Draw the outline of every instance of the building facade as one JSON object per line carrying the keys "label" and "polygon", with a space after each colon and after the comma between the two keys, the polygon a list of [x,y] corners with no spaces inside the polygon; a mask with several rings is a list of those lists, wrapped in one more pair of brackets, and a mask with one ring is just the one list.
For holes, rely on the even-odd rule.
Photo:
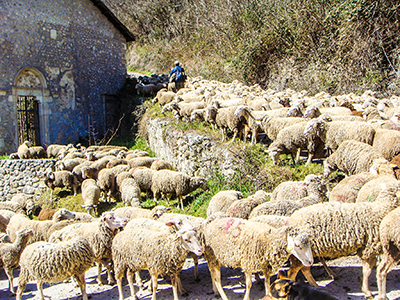
{"label": "building facade", "polygon": [[68,144],[89,137],[95,138],[105,133],[105,96],[116,93],[123,85],[126,77],[126,43],[133,40],[133,36],[99,0],[53,0],[41,1],[19,0],[2,0],[0,6],[0,154],[15,152],[22,140],[29,139],[37,145],[47,146],[54,143]]}

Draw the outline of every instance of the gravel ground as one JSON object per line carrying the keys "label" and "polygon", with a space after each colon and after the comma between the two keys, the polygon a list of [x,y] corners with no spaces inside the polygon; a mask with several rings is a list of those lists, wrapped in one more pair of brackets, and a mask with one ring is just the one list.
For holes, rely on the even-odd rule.
{"label": "gravel ground", "polygon": [[[323,286],[341,299],[351,300],[364,299],[360,284],[362,275],[361,264],[358,257],[346,257],[328,262],[334,272],[339,276],[336,281],[331,281],[321,265],[317,264],[312,268],[312,272],[319,285]],[[212,289],[211,280],[207,265],[204,259],[200,259],[199,266],[200,282],[195,282],[193,275],[193,259],[188,259],[181,274],[182,281],[185,288],[189,293],[187,297],[181,295],[180,299],[195,300],[208,300],[219,299],[212,294]],[[222,268],[222,283],[228,298],[234,300],[242,299],[244,295],[244,280],[240,269]],[[97,268],[93,267],[86,273],[87,281],[87,292],[90,299],[118,299],[118,293],[117,286],[110,286],[108,285],[98,286],[95,281]],[[44,294],[47,299],[57,300],[60,299],[81,299],[80,290],[71,283],[59,283],[51,285],[44,285]],[[388,274],[388,299],[392,300],[396,299],[400,299],[400,269],[397,267]],[[159,278],[159,290],[157,294],[157,299],[162,300],[173,299],[172,290],[169,284],[169,278],[165,279]],[[0,299],[9,300],[16,298],[8,291],[7,278],[3,270],[0,273]],[[36,295],[37,291],[35,283],[29,283],[23,295],[22,299],[34,299]],[[264,291],[261,284],[254,283],[251,292],[251,299],[261,299],[264,295]],[[375,296],[377,293],[377,289],[374,270],[370,278],[370,286]],[[138,294],[140,299],[151,299],[150,293],[146,290],[145,292]],[[149,277],[147,272],[143,271],[142,275],[147,287]],[[126,284],[124,290],[124,296],[127,298],[130,294],[129,288]],[[18,270],[14,270],[15,279],[14,286],[17,285]],[[103,282],[106,282],[106,273],[102,273]]]}

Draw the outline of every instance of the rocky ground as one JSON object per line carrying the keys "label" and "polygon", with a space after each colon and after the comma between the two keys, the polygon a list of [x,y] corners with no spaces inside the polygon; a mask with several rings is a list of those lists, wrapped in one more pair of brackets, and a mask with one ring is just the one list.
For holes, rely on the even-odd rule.
{"label": "rocky ground", "polygon": [[[320,264],[316,264],[312,269],[313,274],[320,285],[323,286],[341,299],[351,300],[364,299],[364,297],[360,290],[361,274],[361,265],[358,257],[347,257],[328,262],[334,272],[338,275],[338,279],[335,281],[330,280],[323,268]],[[196,282],[193,277],[193,261],[189,258],[182,272],[181,276],[183,284],[189,295],[180,297],[180,299],[195,300],[208,300],[219,299],[211,293],[212,289],[210,276],[206,262],[202,259],[200,260],[199,271],[201,279],[200,282]],[[242,299],[244,294],[243,279],[242,272],[238,269],[222,268],[222,283],[228,298],[234,300]],[[87,291],[90,299],[118,299],[118,291],[117,286],[110,286],[108,285],[98,286],[95,281],[97,269],[93,267],[87,273]],[[56,300],[60,299],[81,299],[80,290],[71,283],[59,283],[51,285],[44,285],[44,293],[46,299]],[[400,269],[397,267],[388,274],[388,299],[392,300],[396,299],[400,299]],[[157,294],[157,300],[173,299],[172,290],[168,280],[159,278],[159,290]],[[7,300],[16,299],[8,290],[7,278],[4,272],[0,271],[0,299]],[[35,283],[29,283],[23,295],[22,299],[34,299],[36,295],[37,291]],[[264,295],[264,291],[262,285],[254,283],[251,292],[251,299],[261,299]],[[370,286],[375,296],[377,293],[377,289],[374,270],[371,276],[370,281]],[[140,300],[151,299],[150,293],[147,291],[138,294]],[[147,273],[143,270],[142,275],[147,287],[149,277]],[[123,291],[126,298],[130,295],[129,288],[126,284]],[[14,269],[14,275],[17,277],[19,271]],[[102,276],[104,283],[106,280],[105,271]],[[18,279],[16,278],[14,284],[16,287]]]}

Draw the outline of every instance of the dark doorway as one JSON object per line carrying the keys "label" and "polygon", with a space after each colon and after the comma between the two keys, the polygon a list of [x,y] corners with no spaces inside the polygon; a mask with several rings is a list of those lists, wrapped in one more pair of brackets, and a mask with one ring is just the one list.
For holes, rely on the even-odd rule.
{"label": "dark doorway", "polygon": [[37,101],[35,96],[18,96],[17,107],[18,129],[18,134],[19,144],[21,144],[27,140],[36,145],[40,145],[40,137],[39,114],[39,102]]}

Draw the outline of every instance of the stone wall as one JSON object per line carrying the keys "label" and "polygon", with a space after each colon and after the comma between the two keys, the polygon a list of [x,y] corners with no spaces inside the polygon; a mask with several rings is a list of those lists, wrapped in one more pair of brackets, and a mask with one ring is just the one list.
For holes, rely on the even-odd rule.
{"label": "stone wall", "polygon": [[4,160],[0,160],[0,201],[10,200],[12,196],[18,193],[24,193],[35,198],[39,197],[48,189],[44,184],[43,180],[47,171],[52,170],[56,161],[51,159],[23,160],[12,160],[6,159]]}
{"label": "stone wall", "polygon": [[18,146],[17,127],[17,96],[34,96],[39,103],[40,145],[45,146],[54,143],[62,144],[75,143],[90,132],[100,137],[105,131],[104,118],[104,98],[106,94],[115,94],[124,85],[126,74],[126,39],[90,0],[71,1],[67,0],[43,1],[13,0],[0,1],[0,52],[2,56],[0,63],[0,154],[15,152]]}
{"label": "stone wall", "polygon": [[230,150],[233,146],[225,143],[221,145],[220,141],[214,140],[208,136],[202,135],[195,132],[186,131],[184,132],[172,126],[173,120],[158,118],[153,119],[147,119],[142,122],[142,126],[144,126],[147,136],[147,140],[152,151],[155,152],[156,156],[164,159],[173,165],[174,168],[191,176],[208,176],[211,174],[220,173],[229,178],[234,172],[235,168],[235,161],[234,156]]}

